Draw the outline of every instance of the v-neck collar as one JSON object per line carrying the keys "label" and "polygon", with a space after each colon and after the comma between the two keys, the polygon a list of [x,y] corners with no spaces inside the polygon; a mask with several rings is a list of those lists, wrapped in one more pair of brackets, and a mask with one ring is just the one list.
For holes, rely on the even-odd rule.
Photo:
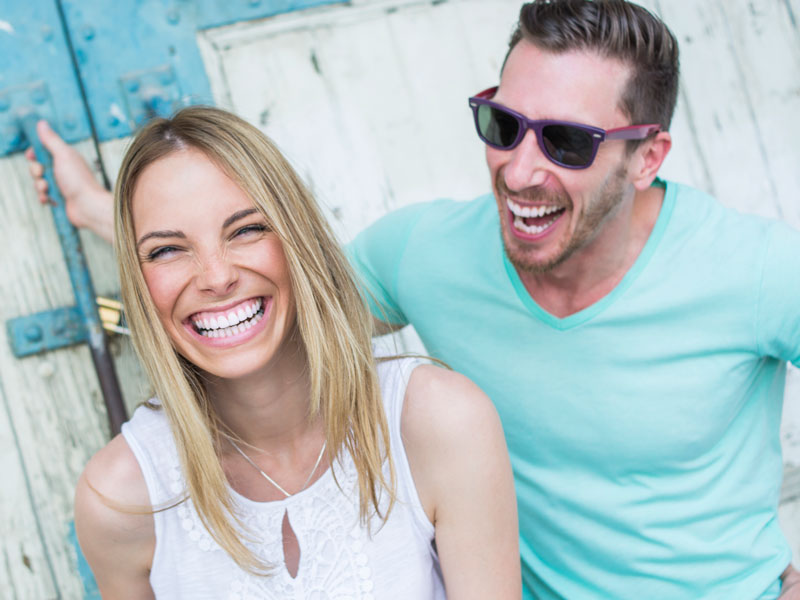
{"label": "v-neck collar", "polygon": [[519,298],[523,304],[534,316],[547,325],[557,330],[567,330],[578,326],[593,318],[615,302],[630,286],[634,282],[653,256],[666,228],[675,205],[676,185],[657,178],[653,185],[663,186],[665,190],[664,198],[655,224],[641,252],[632,266],[612,291],[599,300],[584,309],[563,318],[556,317],[540,307],[530,295],[523,283],[517,271],[508,258],[504,250],[502,252],[503,263],[509,278]]}

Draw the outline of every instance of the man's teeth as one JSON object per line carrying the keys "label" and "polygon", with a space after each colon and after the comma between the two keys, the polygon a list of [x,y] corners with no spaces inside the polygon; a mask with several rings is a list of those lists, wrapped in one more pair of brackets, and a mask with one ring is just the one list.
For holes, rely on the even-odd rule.
{"label": "man's teeth", "polygon": [[[547,229],[558,220],[564,207],[552,205],[528,206],[523,206],[507,198],[507,205],[514,216],[513,224],[515,228],[523,232],[531,234],[537,234],[541,233]],[[555,215],[545,223],[539,225],[531,224],[529,225],[524,222],[524,218],[540,218],[551,214]]]}
{"label": "man's teeth", "polygon": [[226,337],[240,333],[249,329],[263,318],[262,299],[260,298],[224,314],[196,319],[192,322],[200,334],[212,338]]}
{"label": "man's teeth", "polygon": [[522,206],[507,198],[507,204],[512,213],[517,217],[541,217],[561,210],[563,207],[550,205],[532,206]]}
{"label": "man's teeth", "polygon": [[524,222],[522,217],[516,216],[514,220],[514,227],[517,229],[527,233],[536,234],[543,232],[558,220],[558,216],[554,217],[546,223],[542,225],[526,225]]}

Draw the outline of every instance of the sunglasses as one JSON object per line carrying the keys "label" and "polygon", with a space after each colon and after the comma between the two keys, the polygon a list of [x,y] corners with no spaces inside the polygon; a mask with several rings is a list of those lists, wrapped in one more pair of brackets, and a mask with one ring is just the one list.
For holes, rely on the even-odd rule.
{"label": "sunglasses", "polygon": [[635,125],[606,130],[591,126],[558,120],[532,120],[502,105],[489,100],[495,95],[498,88],[492,87],[468,99],[473,112],[477,131],[480,138],[491,147],[502,150],[510,150],[516,147],[523,139],[528,129],[534,131],[540,149],[554,164],[571,169],[584,169],[589,167],[594,160],[600,143],[607,140],[640,140],[660,131],[660,124]]}

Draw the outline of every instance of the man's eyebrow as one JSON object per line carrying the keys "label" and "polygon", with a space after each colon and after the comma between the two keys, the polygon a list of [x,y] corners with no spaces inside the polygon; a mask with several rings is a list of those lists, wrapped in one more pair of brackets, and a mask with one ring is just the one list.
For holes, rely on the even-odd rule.
{"label": "man's eyebrow", "polygon": [[137,250],[146,240],[153,238],[178,238],[185,239],[186,237],[184,233],[179,231],[169,230],[164,230],[162,231],[156,231],[150,232],[146,234],[139,239],[136,245]]}
{"label": "man's eyebrow", "polygon": [[222,228],[225,229],[236,221],[258,212],[260,212],[255,208],[250,208],[238,211],[234,213],[224,221]]}

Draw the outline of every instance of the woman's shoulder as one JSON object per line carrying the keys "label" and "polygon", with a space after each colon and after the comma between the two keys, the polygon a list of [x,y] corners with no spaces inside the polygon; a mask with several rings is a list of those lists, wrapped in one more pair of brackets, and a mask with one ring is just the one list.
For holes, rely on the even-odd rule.
{"label": "woman's shoulder", "polygon": [[490,400],[476,384],[462,374],[429,364],[422,364],[413,370],[407,387],[401,422],[403,442],[417,490],[426,512],[432,518],[446,486],[462,473],[471,472],[476,466],[474,456],[481,456],[485,459],[496,457],[507,461],[507,450],[498,414]]}
{"label": "woman's shoulder", "polygon": [[430,364],[421,364],[412,371],[406,390],[402,421],[403,433],[413,438],[448,438],[471,437],[469,430],[471,426],[479,426],[488,419],[490,424],[498,421],[497,413],[491,401],[479,387],[463,374]]}
{"label": "woman's shoulder", "polygon": [[117,589],[149,589],[146,584],[155,544],[154,520],[146,483],[136,458],[122,435],[117,435],[112,441],[94,455],[87,464],[77,484],[75,498],[75,525],[81,548],[98,581],[101,591],[112,592]]}
{"label": "woman's shoulder", "polygon": [[[142,512],[152,524],[152,515],[148,512],[150,508],[150,500],[145,479],[136,457],[121,433],[94,455],[87,464],[78,482],[76,490],[76,521],[84,517],[87,523],[104,527],[113,527],[120,525],[124,529],[141,521]],[[84,512],[84,508],[90,508],[92,512]]]}

